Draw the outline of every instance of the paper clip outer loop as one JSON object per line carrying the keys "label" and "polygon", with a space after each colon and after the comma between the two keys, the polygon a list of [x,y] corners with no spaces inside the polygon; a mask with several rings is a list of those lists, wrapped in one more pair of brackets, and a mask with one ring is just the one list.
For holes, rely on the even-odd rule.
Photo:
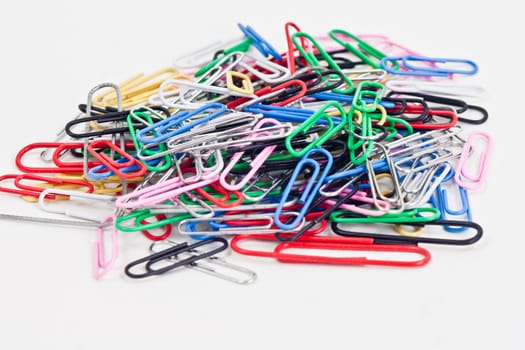
{"label": "paper clip outer loop", "polygon": [[[301,157],[303,156],[315,148],[318,148],[344,128],[348,121],[346,112],[341,104],[337,102],[329,102],[302,123],[289,134],[285,139],[285,144],[287,149],[290,154],[296,157]],[[328,130],[317,139],[311,142],[305,147],[298,151],[293,148],[292,141],[294,137],[302,133],[303,134],[319,122],[321,118],[326,119],[328,126]],[[340,119],[337,125],[334,125],[334,118],[325,112],[331,107],[335,107],[340,113]]]}
{"label": "paper clip outer loop", "polygon": [[97,280],[103,277],[112,267],[117,259],[118,255],[118,231],[113,223],[112,227],[111,236],[112,246],[112,250],[111,257],[108,259],[105,258],[103,241],[104,229],[104,224],[116,221],[116,214],[111,214],[102,220],[99,226],[98,231],[98,238],[94,246],[94,276]]}
{"label": "paper clip outer loop", "polygon": [[[324,182],[324,180],[330,171],[333,163],[333,159],[331,153],[324,149],[317,148],[309,151],[301,158],[294,170],[284,190],[278,206],[274,214],[274,221],[279,228],[283,230],[292,230],[296,228],[303,219],[310,207],[313,201],[318,194],[320,189]],[[282,222],[281,215],[284,205],[287,201],[295,181],[301,173],[305,166],[305,165],[309,165],[313,168],[310,180],[302,191],[302,193],[298,201],[303,205],[299,212],[299,215],[291,222]],[[326,157],[326,163],[321,164],[308,156],[314,153],[320,153]],[[321,166],[324,167],[321,174]]]}
{"label": "paper clip outer loop", "polygon": [[[474,131],[469,136],[463,147],[463,149],[456,170],[454,178],[455,182],[460,186],[469,190],[478,190],[483,186],[486,178],[487,170],[488,158],[491,152],[492,146],[492,138],[490,134],[484,131]],[[473,148],[474,139],[480,137],[486,139],[486,148],[480,159],[477,174],[472,175],[467,172],[467,163],[470,153]]]}
{"label": "paper clip outer loop", "polygon": [[[139,259],[128,264],[125,268],[125,272],[128,277],[135,278],[143,278],[162,274],[177,268],[190,265],[198,261],[215,255],[227,249],[228,247],[228,242],[226,239],[219,237],[211,237],[192,244],[185,242],[146,257]],[[197,248],[215,243],[219,243],[218,247],[205,252],[199,252],[198,255],[192,255],[191,257],[176,261],[168,265],[164,263],[173,257],[177,257],[180,253],[191,253]],[[143,264],[146,272],[140,273],[133,273],[131,268]],[[157,268],[153,268],[154,265],[159,262],[163,262],[163,267]]]}
{"label": "paper clip outer loop", "polygon": [[[87,148],[90,154],[92,155],[115,174],[124,179],[131,179],[142,176],[147,172],[147,167],[141,162],[108,140],[100,139],[89,143]],[[96,152],[96,148],[108,148],[113,150],[121,156],[124,162],[119,162],[112,159],[103,153]],[[121,171],[125,168],[135,167],[136,166],[138,168],[128,172]]]}
{"label": "paper clip outer loop", "polygon": [[[421,56],[412,55],[402,56],[402,62],[405,67],[414,71],[435,73],[439,75],[444,74],[454,74],[473,75],[478,72],[478,67],[476,63],[470,60],[463,59],[449,58],[437,58]],[[444,64],[449,63],[461,63],[470,66],[470,69],[455,69],[439,67],[425,66],[414,66],[409,62],[418,62],[435,63],[440,63]]]}
{"label": "paper clip outer loop", "polygon": [[[425,265],[430,261],[431,255],[428,250],[418,246],[408,245],[355,244],[351,244],[340,242],[329,243],[327,242],[313,242],[293,241],[279,244],[275,249],[275,253],[278,260],[282,262],[295,263],[315,263],[345,265],[374,265],[404,267],[416,267]],[[344,251],[350,250],[355,251],[362,251],[381,252],[405,254],[410,253],[420,255],[421,259],[413,260],[375,259],[365,257],[367,256],[355,257],[341,257],[285,253],[284,251],[289,249],[331,250]]]}

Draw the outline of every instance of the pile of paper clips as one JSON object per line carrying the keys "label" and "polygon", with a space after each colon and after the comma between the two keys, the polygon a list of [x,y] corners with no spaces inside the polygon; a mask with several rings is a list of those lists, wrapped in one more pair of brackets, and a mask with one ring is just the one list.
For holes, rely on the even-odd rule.
{"label": "pile of paper clips", "polygon": [[[220,253],[226,251],[289,263],[309,263],[411,267],[427,265],[431,257],[428,245],[470,245],[482,238],[482,226],[472,220],[467,193],[483,187],[492,140],[488,133],[468,127],[483,124],[489,116],[484,108],[465,101],[482,93],[484,89],[462,83],[461,77],[476,74],[479,67],[471,60],[425,57],[380,35],[355,35],[340,29],[331,30],[328,35],[312,36],[293,23],[284,24],[287,49],[281,53],[250,26],[238,24],[243,36],[233,42],[223,43],[177,60],[172,66],[149,75],[140,74],[120,84],[103,83],[93,88],[75,118],[68,120],[55,141],[30,143],[16,154],[16,164],[21,173],[2,175],[0,190],[39,204],[44,211],[70,216],[99,228],[94,258],[96,279],[112,269],[119,255],[119,235],[140,233],[150,240],[142,257],[127,263],[124,273],[131,278],[157,276],[186,266],[243,284],[255,281],[254,271],[229,263]],[[263,250],[248,247],[259,241],[273,244],[273,249]],[[235,278],[219,271],[222,267],[245,275]],[[72,220],[31,218],[35,221],[67,223]],[[14,220],[29,218],[13,215]]]}

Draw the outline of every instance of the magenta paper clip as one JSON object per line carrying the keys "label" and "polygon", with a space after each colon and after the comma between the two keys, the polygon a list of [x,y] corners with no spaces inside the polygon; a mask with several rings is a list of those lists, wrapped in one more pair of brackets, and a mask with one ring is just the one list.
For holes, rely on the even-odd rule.
{"label": "magenta paper clip", "polygon": [[[356,201],[362,202],[366,204],[380,204],[381,208],[374,209],[370,209],[354,204],[341,204],[339,208],[343,210],[354,212],[369,216],[380,216],[385,214],[390,210],[390,205],[388,202],[378,199],[374,201],[374,199],[367,196],[367,194],[363,191],[358,191],[349,199]],[[336,202],[336,200],[329,199],[324,202],[330,205],[334,205]],[[347,191],[343,191],[342,194],[349,192]]]}
{"label": "magenta paper clip", "polygon": [[[474,131],[469,136],[466,142],[464,143],[463,148],[455,174],[455,182],[462,187],[469,190],[477,190],[483,185],[486,177],[488,158],[492,148],[492,137],[487,132],[481,131]],[[479,147],[474,148],[472,144],[481,138],[485,145],[484,151],[479,154]],[[476,164],[478,164],[477,168],[478,170],[476,174],[472,175],[468,170],[474,168]],[[477,156],[477,159],[473,159]]]}
{"label": "magenta paper clip", "polygon": [[[114,224],[116,220],[116,214],[111,214],[102,220],[98,228],[98,237],[94,247],[94,275],[95,279],[99,279],[103,276],[111,269],[115,262],[118,256],[118,230]],[[112,226],[111,237],[112,244],[111,255],[109,259],[105,258],[104,238],[103,240],[104,232],[104,228],[109,222],[113,222]]]}
{"label": "magenta paper clip", "polygon": [[[234,153],[230,161],[220,174],[220,184],[226,189],[232,191],[238,190],[249,182],[253,176],[255,176],[258,170],[272,153],[277,146],[277,142],[276,144],[267,146],[250,162],[250,171],[246,174],[242,180],[234,184],[228,183],[227,178],[230,172],[244,154],[244,151]],[[272,136],[272,132],[262,130],[258,130],[267,125],[281,126],[282,124],[277,120],[269,118],[263,118],[253,127],[253,133],[250,133],[247,139],[248,142],[255,138],[259,138],[262,136]],[[284,129],[280,127],[279,134],[284,137],[285,136]]]}
{"label": "magenta paper clip", "polygon": [[206,186],[217,181],[220,176],[216,175],[206,179],[188,184],[178,177],[177,177],[140,189],[134,191],[118,197],[115,202],[115,204],[118,208],[125,209],[134,209],[140,207],[149,207],[163,202],[167,200],[173,199],[181,194]]}

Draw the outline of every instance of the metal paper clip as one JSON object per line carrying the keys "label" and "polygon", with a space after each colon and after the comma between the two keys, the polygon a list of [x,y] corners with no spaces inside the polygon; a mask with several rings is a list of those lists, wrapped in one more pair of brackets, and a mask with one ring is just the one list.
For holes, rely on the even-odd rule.
{"label": "metal paper clip", "polygon": [[251,74],[261,80],[269,84],[279,83],[287,79],[291,76],[289,69],[273,62],[268,60],[262,60],[248,53],[243,53],[242,56],[243,56],[242,60],[238,63],[236,67],[244,69]]}
{"label": "metal paper clip", "polygon": [[456,96],[473,97],[482,97],[486,92],[482,86],[463,84],[456,82],[448,82],[412,80],[401,80],[389,79],[383,84],[389,89],[398,92],[418,92],[431,94]]}
{"label": "metal paper clip", "polygon": [[403,211],[405,207],[404,199],[395,166],[387,151],[386,147],[379,143],[375,143],[373,147],[379,148],[384,155],[388,169],[395,196],[384,196],[376,175],[374,167],[371,161],[367,157],[366,165],[368,173],[369,181],[371,185],[372,197],[374,200],[374,204],[378,209],[386,211],[386,208],[381,207],[381,203],[377,200],[378,196],[382,201],[390,203],[390,204],[398,209],[394,210],[391,207],[388,209],[390,213],[398,213]]}
{"label": "metal paper clip", "polygon": [[410,172],[402,179],[401,187],[405,195],[405,208],[410,209],[424,206],[430,201],[434,193],[438,190],[440,185],[444,182],[446,178],[450,176],[453,172],[451,164],[446,161],[427,168],[421,172]]}
{"label": "metal paper clip", "polygon": [[114,196],[104,195],[68,190],[52,188],[47,188],[40,193],[38,201],[40,208],[45,211],[51,213],[59,214],[67,216],[97,222],[99,222],[103,219],[99,216],[95,215],[86,210],[56,209],[51,209],[45,199],[52,195],[56,195],[67,196],[71,200],[76,200],[84,202],[97,201],[108,204],[108,210],[114,210],[113,202],[115,201],[116,197]]}
{"label": "metal paper clip", "polygon": [[[208,274],[215,277],[238,284],[245,285],[255,282],[257,275],[254,271],[244,267],[230,263],[224,258],[216,256],[213,256],[206,258],[192,264],[185,265],[185,267]],[[154,253],[161,251],[160,247],[165,246],[172,247],[182,244],[180,243],[169,239],[167,240],[155,242],[150,245],[150,250]],[[201,251],[194,249],[190,254],[200,254]],[[178,255],[171,258],[172,260],[177,261],[181,259]],[[220,272],[223,268],[226,272]]]}

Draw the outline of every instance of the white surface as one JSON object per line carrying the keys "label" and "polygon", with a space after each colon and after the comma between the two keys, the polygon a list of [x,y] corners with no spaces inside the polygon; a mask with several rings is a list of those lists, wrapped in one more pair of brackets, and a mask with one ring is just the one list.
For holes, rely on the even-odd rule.
{"label": "white surface", "polygon": [[[321,34],[338,27],[354,33],[388,34],[392,39],[429,56],[470,58],[479,64],[480,71],[476,78],[489,92],[481,104],[490,112],[489,122],[479,127],[492,133],[495,142],[487,185],[470,196],[474,218],[486,231],[481,241],[470,247],[429,247],[433,258],[427,266],[415,269],[368,267],[312,266],[282,264],[268,260],[234,255],[229,260],[257,271],[259,280],[248,286],[240,286],[189,270],[143,281],[130,280],[122,274],[124,264],[138,257],[148,243],[140,237],[121,234],[121,254],[114,270],[101,281],[95,281],[91,275],[92,247],[96,234],[93,230],[6,221],[0,221],[0,349],[180,349],[199,348],[256,349],[524,349],[525,311],[523,277],[525,236],[523,232],[522,185],[517,167],[522,163],[522,60],[521,51],[523,27],[519,12],[500,1],[492,4],[445,1],[427,3],[418,1],[352,2],[331,5],[278,1],[254,2],[164,2],[152,0],[113,3],[106,1],[86,1],[79,5],[71,1],[15,2],[0,4],[2,42],[0,72],[3,130],[0,173],[16,172],[13,155],[23,146],[34,141],[51,141],[55,132],[76,112],[77,104],[85,102],[88,90],[105,81],[118,83],[139,72],[148,73],[170,65],[175,57],[213,42],[238,37],[237,22],[251,25],[282,51],[284,47],[284,22],[293,21],[310,34]],[[38,208],[6,194],[0,194],[0,212],[33,215],[41,214]]]}

